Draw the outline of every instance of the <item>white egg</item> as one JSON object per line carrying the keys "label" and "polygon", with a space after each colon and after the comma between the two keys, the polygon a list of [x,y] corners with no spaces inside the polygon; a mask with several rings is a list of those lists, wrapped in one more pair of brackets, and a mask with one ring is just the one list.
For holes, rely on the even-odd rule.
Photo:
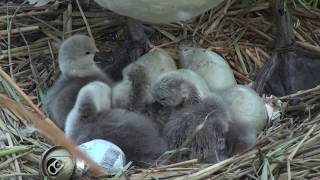
{"label": "white egg", "polygon": [[253,126],[258,132],[263,130],[267,122],[267,118],[268,118],[266,109],[265,105],[263,101],[255,91],[248,87],[243,85],[237,85],[235,86],[227,89],[221,92],[221,94],[224,100],[230,109],[233,117],[237,120],[241,121],[242,122],[246,122]]}
{"label": "white egg", "polygon": [[144,102],[148,104],[154,102],[150,90],[151,86],[151,82],[155,82],[159,76],[167,72],[172,71],[177,69],[176,65],[174,61],[165,51],[157,49],[153,49],[141,57],[136,61],[130,64],[124,68],[122,72],[124,79],[112,88],[112,103],[113,107],[126,107],[128,103],[129,99],[129,95],[132,90],[131,83],[128,78],[128,73],[133,65],[133,64],[137,64],[143,66],[147,77],[148,82],[147,89]]}
{"label": "white egg", "polygon": [[187,48],[181,48],[180,53],[180,60],[179,64],[182,68],[191,69],[202,77],[207,83],[211,91],[218,91],[226,89],[236,85],[236,81],[233,73],[230,67],[226,61],[219,55],[209,50],[204,49],[200,48],[191,48],[185,47]]}
{"label": "white egg", "polygon": [[138,60],[133,63],[128,65],[123,71],[123,76],[125,77],[129,71],[129,70],[133,64],[137,64],[142,66],[146,69],[146,74],[148,77],[149,82],[153,82],[154,81],[162,74],[169,71],[176,70],[177,68],[175,63],[171,56],[166,53],[165,51],[158,49],[154,49],[139,58]]}
{"label": "white egg", "polygon": [[219,5],[224,0],[95,0],[99,5],[110,10],[122,15],[127,16],[144,21],[155,23],[165,23],[188,20],[206,11]]}

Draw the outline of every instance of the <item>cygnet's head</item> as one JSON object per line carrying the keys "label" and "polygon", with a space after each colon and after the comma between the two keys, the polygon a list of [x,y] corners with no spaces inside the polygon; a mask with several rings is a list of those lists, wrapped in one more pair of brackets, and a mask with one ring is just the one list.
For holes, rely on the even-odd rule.
{"label": "cygnet's head", "polygon": [[195,51],[199,49],[197,49],[192,47],[184,46],[180,46],[179,48],[178,55],[180,59],[187,59],[192,58],[197,51]]}
{"label": "cygnet's head", "polygon": [[111,107],[111,88],[106,84],[102,82],[98,81],[94,81],[82,87],[78,94],[75,106],[81,109],[81,106],[85,106],[85,105],[89,104],[93,105],[93,109],[97,112],[99,112],[105,110],[109,110]]}
{"label": "cygnet's head", "polygon": [[189,82],[181,77],[175,76],[172,74],[168,74],[159,79],[155,84],[153,84],[151,92],[153,97],[155,101],[163,105],[164,106],[175,107],[182,104],[187,101],[190,101],[193,97],[193,85]]}
{"label": "cygnet's head", "polygon": [[85,121],[90,120],[89,116],[90,117],[96,116],[98,113],[106,110],[110,110],[111,106],[111,88],[106,84],[102,82],[98,81],[94,81],[82,87],[77,96],[77,98],[74,106],[69,113],[66,119],[65,124],[65,132],[68,137],[71,137],[73,133],[74,135],[75,130],[75,126],[84,122]]}
{"label": "cygnet's head", "polygon": [[59,50],[59,57],[58,55],[59,65],[60,69],[63,75],[70,76],[84,76],[89,74],[93,74],[97,69],[97,67],[94,61],[94,56],[97,51],[98,53],[98,50],[95,45],[94,40],[84,35],[74,35],[63,42]]}

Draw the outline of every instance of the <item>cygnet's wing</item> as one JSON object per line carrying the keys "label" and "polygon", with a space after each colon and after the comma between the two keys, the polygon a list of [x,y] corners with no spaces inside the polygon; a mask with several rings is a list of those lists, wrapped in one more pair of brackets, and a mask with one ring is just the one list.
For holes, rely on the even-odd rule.
{"label": "cygnet's wing", "polygon": [[147,90],[148,82],[147,76],[143,66],[137,64],[133,64],[129,71],[127,75],[128,77],[128,79],[131,83],[132,88],[130,92],[129,91],[129,96],[128,109],[132,111],[137,110],[137,111],[141,110],[144,106],[144,101],[147,94]]}
{"label": "cygnet's wing", "polygon": [[227,154],[232,155],[234,155],[243,152],[248,149],[254,146],[256,142],[257,134],[256,130],[254,128],[247,124],[243,122],[237,121],[236,120],[230,124],[229,129],[230,127],[229,132],[227,135],[227,146],[229,153]]}
{"label": "cygnet's wing", "polygon": [[183,108],[175,112],[171,115],[167,124],[164,129],[164,133],[167,137],[169,148],[172,149],[182,148],[181,146],[185,144],[188,140],[187,146],[191,148],[190,149],[191,152],[187,153],[187,158],[197,158],[204,159],[218,153],[222,151],[226,148],[226,135],[229,128],[229,124],[232,120],[230,114],[225,108],[225,106],[221,104],[213,98],[214,99],[207,99],[200,103],[195,105],[190,105]]}
{"label": "cygnet's wing", "polygon": [[145,105],[142,111],[141,112],[148,117],[151,118],[154,123],[157,124],[158,127],[161,133],[165,125],[168,121],[170,115],[172,111],[172,108],[170,107],[163,106],[159,103],[157,102],[153,102],[155,103]]}
{"label": "cygnet's wing", "polygon": [[116,109],[109,112],[103,112],[98,115],[94,117],[91,117],[92,121],[88,120],[87,123],[78,125],[79,127],[77,131],[78,135],[74,137],[76,137],[75,142],[78,144],[94,139],[104,139],[109,141],[119,146],[124,152],[126,156],[128,161],[134,161],[134,163],[142,162],[145,163],[151,163],[167,150],[167,146],[165,140],[158,134],[158,129],[150,120],[139,114],[120,109]]}
{"label": "cygnet's wing", "polygon": [[54,84],[48,91],[46,96],[45,96],[43,105],[43,109],[46,113],[55,123],[60,129],[64,129],[65,120],[69,112],[73,107],[76,100],[77,95],[80,89],[86,84],[93,81],[98,80],[108,83],[111,81],[107,77],[98,75],[94,76],[79,78],[65,78],[64,76],[60,76],[58,80]]}
{"label": "cygnet's wing", "polygon": [[47,115],[51,118],[60,129],[64,129],[64,120],[71,109],[73,107],[78,91],[81,87],[81,83],[71,82],[64,78],[65,77],[60,76],[60,77],[48,91],[44,99],[43,104],[43,109]]}

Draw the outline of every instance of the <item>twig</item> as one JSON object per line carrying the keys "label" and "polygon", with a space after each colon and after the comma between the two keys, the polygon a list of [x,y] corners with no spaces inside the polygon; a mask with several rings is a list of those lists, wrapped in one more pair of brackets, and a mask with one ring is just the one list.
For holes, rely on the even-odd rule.
{"label": "twig", "polygon": [[280,100],[284,100],[293,98],[295,97],[304,95],[315,91],[319,91],[320,89],[320,85],[317,86],[311,89],[299,91],[297,92],[286,96],[280,97]]}
{"label": "twig", "polygon": [[[65,138],[64,134],[50,119],[45,117],[45,116],[39,108],[33,104],[33,103],[30,99],[16,84],[2,69],[0,66],[0,76],[6,80],[18,93],[37,113],[41,117],[39,118],[38,118],[28,113],[23,109],[16,109],[19,113],[19,111],[36,125],[44,134],[46,136],[50,135],[52,139],[53,137],[57,142],[61,142],[72,154],[77,156],[86,161],[91,167],[93,172],[97,175],[103,174],[99,166],[97,165],[81,151],[76,148],[73,147],[75,147],[71,141]],[[5,100],[3,96],[0,102]],[[9,100],[8,98],[7,101]]]}
{"label": "twig", "polygon": [[178,167],[184,166],[197,163],[198,161],[198,159],[194,159],[186,161],[173,164],[162,166],[155,168],[158,169],[165,169],[169,168]]}
{"label": "twig", "polygon": [[32,12],[24,12],[20,14],[12,15],[4,16],[0,16],[0,20],[3,20],[8,18],[19,17],[24,17],[32,15],[32,16],[39,15],[46,15],[44,14],[48,15],[53,13],[54,14],[59,14],[62,12],[58,11],[50,11],[44,10],[46,11]]}
{"label": "twig", "polygon": [[[1,36],[6,35],[7,35],[8,38],[10,35],[10,31],[12,35],[13,34],[16,34],[20,32],[27,32],[39,30],[39,26],[27,26],[29,27],[24,27],[12,29],[4,30],[0,30],[0,34]],[[9,53],[9,49],[8,47],[8,51]]]}
{"label": "twig", "polygon": [[92,39],[94,39],[90,26],[86,18],[84,13],[78,0],[76,0],[76,2],[78,6],[79,10],[84,21],[89,35]]}
{"label": "twig", "polygon": [[205,178],[229,164],[234,160],[236,159],[235,157],[231,157],[231,158],[225,160],[208,167],[200,171],[190,175],[183,177],[175,179],[178,180],[182,180],[186,179],[191,180],[197,180]]}
{"label": "twig", "polygon": [[297,152],[300,148],[310,135],[313,131],[315,129],[316,125],[313,125],[304,137],[299,143],[298,145],[294,150],[288,157],[288,160],[291,161],[292,161],[294,156],[295,156]]}
{"label": "twig", "polygon": [[310,45],[312,44],[304,42],[298,41],[297,40],[297,44],[302,47],[309,50],[313,51],[320,55],[320,47],[318,46]]}
{"label": "twig", "polygon": [[[5,168],[8,164],[15,160],[14,158],[10,158],[5,161],[4,162],[2,161],[0,165],[0,169],[1,169]],[[24,153],[17,155],[16,158],[20,158],[27,155],[28,154],[29,154],[33,151],[31,150],[29,151],[28,151]],[[15,146],[14,148],[16,148]]]}
{"label": "twig", "polygon": [[[20,168],[19,163],[16,157],[16,153],[12,153],[12,158],[14,159],[14,163],[15,169],[17,173],[21,173],[21,169]],[[6,133],[7,138],[9,146],[12,147],[13,147],[13,143],[11,138],[9,134],[10,133]],[[18,180],[23,180],[21,176],[18,176]]]}

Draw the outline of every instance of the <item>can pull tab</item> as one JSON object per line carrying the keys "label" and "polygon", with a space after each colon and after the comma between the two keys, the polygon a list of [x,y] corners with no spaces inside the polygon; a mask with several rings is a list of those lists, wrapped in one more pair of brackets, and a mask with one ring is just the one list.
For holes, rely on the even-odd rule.
{"label": "can pull tab", "polygon": [[[43,153],[41,159],[40,168],[43,175],[47,177],[47,179],[52,180],[70,180],[71,177],[77,177],[82,175],[83,171],[76,166],[76,161],[72,156],[64,147],[60,146],[54,146]],[[77,173],[79,174],[75,174],[75,172]],[[77,179],[79,178],[74,178]]]}
{"label": "can pull tab", "polygon": [[52,158],[48,160],[47,167],[47,172],[48,172],[50,176],[54,176],[58,174],[64,166],[64,163],[60,160],[53,158]]}

